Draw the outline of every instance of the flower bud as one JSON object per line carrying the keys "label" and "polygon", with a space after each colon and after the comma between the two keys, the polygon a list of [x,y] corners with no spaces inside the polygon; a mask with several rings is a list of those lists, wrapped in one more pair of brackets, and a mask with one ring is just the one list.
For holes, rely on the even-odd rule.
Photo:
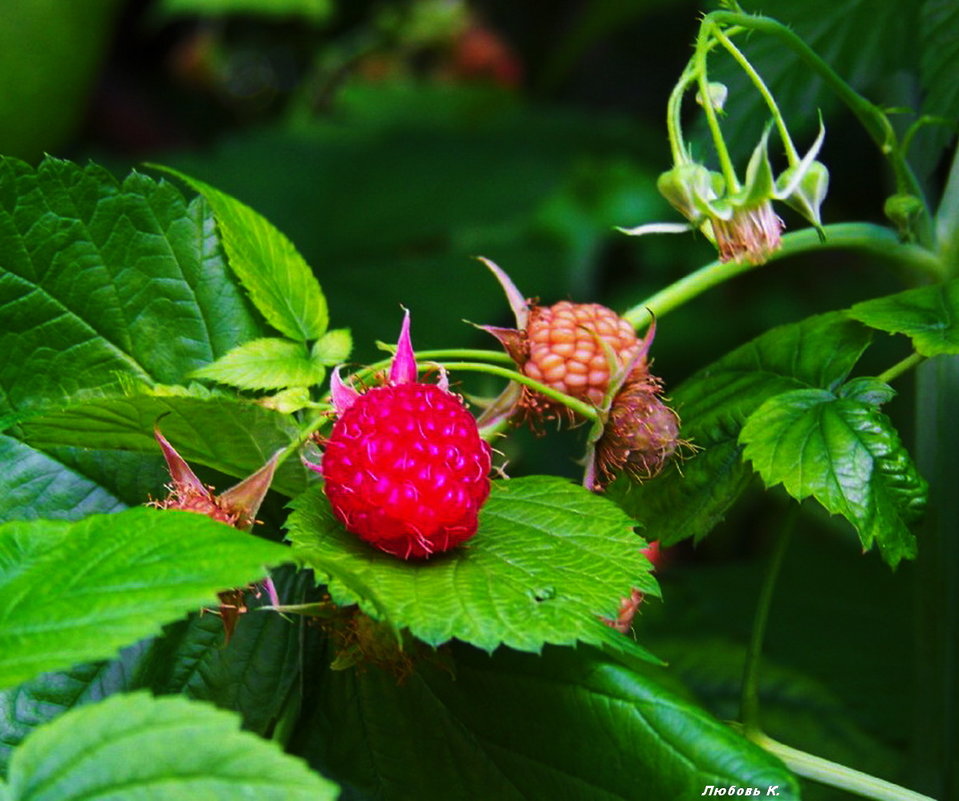
{"label": "flower bud", "polygon": [[724,190],[725,183],[721,175],[711,171],[701,164],[690,162],[678,165],[660,175],[657,181],[657,188],[661,195],[678,211],[689,220],[697,223],[705,216],[709,214],[709,203],[720,197]]}
{"label": "flower bud", "polygon": [[[805,167],[805,171],[790,193],[782,196],[782,200],[818,229],[822,228],[820,212],[821,205],[827,194],[829,183],[829,171],[821,161],[814,161]],[[801,164],[789,168],[780,175],[777,181],[778,188],[782,190],[792,184],[797,172],[805,166]]]}
{"label": "flower bud", "polygon": [[[720,82],[709,82],[707,88],[707,92],[710,105],[716,112],[723,112],[725,103],[728,96],[728,89],[726,85]],[[705,107],[701,90],[696,92],[695,98],[696,102],[701,106]]]}

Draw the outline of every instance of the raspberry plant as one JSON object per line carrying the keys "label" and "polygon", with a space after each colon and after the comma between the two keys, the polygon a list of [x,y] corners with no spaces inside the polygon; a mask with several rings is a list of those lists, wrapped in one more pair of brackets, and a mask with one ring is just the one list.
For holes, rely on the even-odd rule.
{"label": "raspberry plant", "polygon": [[[916,23],[924,49],[913,67],[927,97],[914,120],[870,100],[840,76],[842,60],[861,43],[839,31],[830,50],[799,11],[793,27],[729,4],[700,18],[692,54],[665,102],[670,164],[631,150],[630,166],[594,153],[559,186],[543,142],[559,142],[564,127],[530,113],[514,129],[499,104],[523,74],[512,52],[466,4],[419,1],[397,16],[384,10],[333,44],[302,81],[281,141],[323,157],[311,177],[309,222],[292,223],[303,199],[269,183],[286,150],[266,138],[262,184],[288,216],[261,213],[188,156],[123,171],[57,158],[0,157],[0,453],[0,800],[120,798],[135,784],[143,798],[388,799],[674,799],[718,795],[899,799],[955,798],[955,571],[955,410],[959,320],[959,162],[933,170],[959,115],[951,85],[959,51],[959,18],[946,2],[889,3]],[[897,572],[862,583],[901,598],[910,579],[919,597],[916,770],[899,769],[905,734],[883,731],[901,675],[856,661],[859,649],[881,654],[893,625],[840,632],[849,678],[829,687],[876,686],[856,716],[823,685],[773,656],[781,581],[827,601],[838,569],[849,598],[880,561]],[[411,136],[431,158],[445,151],[432,138],[489,116],[480,139],[488,161],[458,192],[478,203],[465,226],[442,203],[418,207],[419,163],[383,208],[356,189],[391,171]],[[823,94],[820,109],[796,100],[779,63],[804,79],[811,74],[850,112],[888,169],[887,222],[834,221],[827,197],[848,174],[829,152],[845,125]],[[338,108],[363,137],[314,118],[334,71],[370,75],[438,59],[436,87],[412,90],[402,81],[348,85]],[[644,275],[603,298],[581,268],[609,244],[642,254]],[[781,316],[789,290],[762,281],[794,264],[818,271],[814,313]],[[200,35],[178,68],[215,84],[229,41]],[[816,655],[838,603],[792,646],[800,662]],[[713,547],[756,550],[749,574],[710,562]],[[541,165],[550,192],[520,224],[517,209]],[[741,307],[702,305],[755,279],[758,288]],[[754,609],[750,628],[719,605],[745,590]],[[454,96],[434,132],[415,127],[447,90]],[[446,86],[480,72],[501,86],[491,94]],[[902,28],[878,14],[868,20],[887,46]],[[298,245],[322,230],[324,258],[306,260]],[[604,147],[618,139],[591,117],[581,129]],[[703,261],[700,242],[655,234],[690,230],[714,250]],[[445,168],[467,170],[472,160],[458,150]],[[288,5],[316,23],[318,4]],[[475,339],[465,316],[500,341]],[[556,457],[555,442],[576,448],[575,460]],[[899,404],[915,394],[916,426]],[[670,208],[687,221],[652,222]],[[854,15],[853,3],[840,3],[828,13]]]}

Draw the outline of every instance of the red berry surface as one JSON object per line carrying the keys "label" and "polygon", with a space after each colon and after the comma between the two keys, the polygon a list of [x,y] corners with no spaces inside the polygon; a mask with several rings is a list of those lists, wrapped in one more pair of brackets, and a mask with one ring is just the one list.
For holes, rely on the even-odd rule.
{"label": "red berry surface", "polygon": [[472,536],[477,530],[479,509],[489,494],[490,447],[479,435],[476,423],[458,396],[432,384],[408,383],[376,387],[362,394],[338,417],[327,442],[322,462],[326,494],[337,517],[348,530],[381,549],[402,558],[423,557],[452,548]]}

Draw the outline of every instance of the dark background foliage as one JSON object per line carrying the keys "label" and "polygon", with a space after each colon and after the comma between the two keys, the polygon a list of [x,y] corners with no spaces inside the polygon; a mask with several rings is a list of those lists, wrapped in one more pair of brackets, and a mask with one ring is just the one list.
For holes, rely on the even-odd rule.
{"label": "dark background foliage", "polygon": [[[656,175],[669,166],[664,121],[666,99],[688,55],[701,5],[677,0],[533,0],[529,2],[289,2],[292,13],[269,13],[203,14],[217,3],[99,0],[82,3],[5,1],[0,38],[0,152],[36,162],[44,151],[79,161],[91,158],[121,176],[145,160],[173,165],[238,197],[278,224],[315,268],[330,304],[332,325],[352,327],[359,363],[379,358],[373,342],[394,336],[401,303],[413,309],[415,341],[421,347],[493,344],[461,321],[508,324],[507,307],[493,281],[472,257],[481,254],[497,260],[525,292],[550,303],[562,298],[599,301],[621,310],[713,258],[707,243],[690,237],[627,239],[612,228],[672,217],[653,189]],[[893,576],[874,554],[863,557],[847,524],[804,510],[773,606],[762,695],[768,732],[794,745],[894,780],[916,782],[916,735],[924,723],[914,718],[913,568],[904,563]],[[638,635],[645,646],[670,661],[694,693],[722,719],[735,716],[740,670],[768,542],[792,501],[755,487],[707,541],[668,550],[660,573],[664,602],[646,606]],[[710,293],[662,320],[654,349],[656,369],[669,387],[728,350],[773,326],[903,288],[902,276],[882,262],[833,251],[778,263]],[[956,93],[922,94],[922,78],[944,68],[923,45],[956,20],[945,4],[882,1],[793,3],[773,0],[755,8],[792,24],[861,91],[881,103],[955,117]],[[822,109],[828,130],[823,157],[833,176],[823,219],[882,221],[882,200],[892,190],[879,156],[855,121],[760,41],[754,55],[777,89],[802,147],[815,135],[816,111]],[[576,475],[581,431],[540,440],[520,431],[506,447],[512,475],[546,472]],[[752,149],[764,121],[755,100],[731,72],[728,125],[739,159]],[[948,129],[931,128],[914,143],[915,162],[932,197],[939,193]],[[909,442],[911,389],[907,379],[889,409]],[[870,353],[879,369],[907,353],[904,344],[886,336]],[[845,798],[837,791],[809,787],[808,798]],[[495,389],[478,380],[465,388],[480,393]]]}

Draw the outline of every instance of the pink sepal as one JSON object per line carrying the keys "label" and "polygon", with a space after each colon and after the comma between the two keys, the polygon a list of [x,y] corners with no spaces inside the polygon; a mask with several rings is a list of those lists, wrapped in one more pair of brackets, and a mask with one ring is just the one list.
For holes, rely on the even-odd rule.
{"label": "pink sepal", "polygon": [[332,373],[330,383],[330,390],[332,403],[337,414],[341,414],[351,407],[360,395],[353,387],[345,383],[340,376],[340,371],[341,367],[337,366]]}
{"label": "pink sepal", "polygon": [[405,314],[398,342],[397,349],[392,361],[389,374],[389,382],[394,385],[412,383],[416,382],[418,375],[418,371],[410,335],[410,311],[404,308]]}

